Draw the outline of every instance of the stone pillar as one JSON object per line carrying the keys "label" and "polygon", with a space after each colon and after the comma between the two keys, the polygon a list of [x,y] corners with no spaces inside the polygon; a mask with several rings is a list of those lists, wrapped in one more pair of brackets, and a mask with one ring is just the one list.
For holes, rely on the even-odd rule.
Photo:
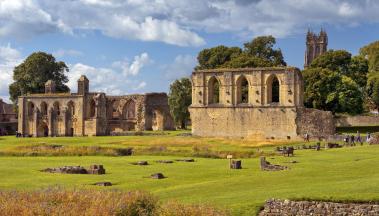
{"label": "stone pillar", "polygon": [[38,109],[34,109],[33,114],[33,131],[32,133],[33,137],[37,137],[38,125]]}
{"label": "stone pillar", "polygon": [[50,109],[48,112],[48,122],[49,132],[48,136],[53,136],[53,130],[54,132],[53,127],[53,113],[54,115],[53,109]]}
{"label": "stone pillar", "polygon": [[64,128],[63,135],[66,136],[68,135],[67,118],[68,111],[67,108],[65,108],[62,110],[63,128]]}

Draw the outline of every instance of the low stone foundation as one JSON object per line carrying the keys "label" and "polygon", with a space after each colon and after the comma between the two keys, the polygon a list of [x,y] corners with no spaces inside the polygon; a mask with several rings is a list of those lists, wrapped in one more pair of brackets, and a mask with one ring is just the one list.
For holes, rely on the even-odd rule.
{"label": "low stone foundation", "polygon": [[379,204],[359,203],[336,203],[332,202],[310,201],[300,201],[280,200],[272,199],[267,201],[265,205],[263,210],[259,214],[259,216],[270,216],[293,215],[302,215],[300,216],[311,215],[366,215],[370,216],[379,215]]}

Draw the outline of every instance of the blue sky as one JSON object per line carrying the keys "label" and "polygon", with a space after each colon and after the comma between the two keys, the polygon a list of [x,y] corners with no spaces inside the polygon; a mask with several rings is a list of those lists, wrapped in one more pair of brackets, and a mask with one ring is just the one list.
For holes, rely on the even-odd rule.
{"label": "blue sky", "polygon": [[239,46],[259,35],[274,35],[277,39],[277,46],[282,49],[286,62],[290,65],[302,68],[305,48],[305,33],[309,27],[318,32],[321,27],[325,28],[329,37],[329,49],[346,49],[354,54],[358,53],[360,47],[379,39],[379,0],[274,0],[268,1],[256,0],[90,0],[0,0],[0,97],[8,99],[8,86],[12,81],[12,71],[14,66],[21,63],[31,52],[40,51],[51,53],[59,60],[66,62],[70,68],[69,74],[71,91],[76,91],[76,81],[81,74],[88,75],[93,91],[104,91],[109,94],[120,94],[154,92],[167,92],[170,84],[174,79],[189,75],[196,64],[197,53],[202,49],[219,45]]}

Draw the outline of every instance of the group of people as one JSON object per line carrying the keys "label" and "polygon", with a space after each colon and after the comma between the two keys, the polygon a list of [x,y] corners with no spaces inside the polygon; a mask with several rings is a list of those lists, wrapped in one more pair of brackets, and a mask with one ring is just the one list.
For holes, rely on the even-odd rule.
{"label": "group of people", "polygon": [[[349,135],[349,134],[345,136],[344,141],[347,144],[351,145],[355,145],[355,143],[360,143],[362,146],[364,141],[369,142],[369,141],[372,137],[370,132],[368,132],[365,138],[365,139],[361,136],[359,131],[357,131],[356,136],[352,135]],[[310,135],[307,133],[305,133],[303,139],[304,137],[304,141],[309,142],[310,140]]]}
{"label": "group of people", "polygon": [[[352,135],[346,135],[345,139],[344,137],[344,142],[349,145],[355,145],[356,142],[361,144],[362,146],[363,144],[363,139],[360,134],[359,131],[357,131],[356,136]],[[369,142],[370,138],[371,140],[371,136],[370,132],[368,132],[366,138],[366,142]]]}

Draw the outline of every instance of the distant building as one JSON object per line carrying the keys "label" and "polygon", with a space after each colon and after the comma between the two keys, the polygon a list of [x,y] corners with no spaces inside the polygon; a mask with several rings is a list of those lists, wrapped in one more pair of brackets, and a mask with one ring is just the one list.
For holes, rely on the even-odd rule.
{"label": "distant building", "polygon": [[309,30],[308,30],[306,38],[306,43],[305,60],[304,67],[309,67],[313,60],[327,51],[328,41],[328,37],[326,32],[322,29],[321,30],[319,34],[320,35],[317,35]]}
{"label": "distant building", "polygon": [[81,76],[78,82],[78,93],[57,93],[55,89],[55,84],[52,80],[45,83],[45,94],[32,94],[19,97],[18,101],[19,109],[19,117],[18,128],[19,132],[26,136],[42,137],[45,136],[70,136],[107,135],[121,133],[127,131],[162,130],[167,130],[174,129],[174,123],[169,111],[168,100],[166,93],[153,93],[129,95],[117,96],[108,96],[104,93],[100,92],[89,92],[89,81],[85,76]]}
{"label": "distant building", "polygon": [[13,108],[13,105],[5,103],[1,98],[0,100],[0,135],[3,135],[14,134],[17,129],[17,115]]}

